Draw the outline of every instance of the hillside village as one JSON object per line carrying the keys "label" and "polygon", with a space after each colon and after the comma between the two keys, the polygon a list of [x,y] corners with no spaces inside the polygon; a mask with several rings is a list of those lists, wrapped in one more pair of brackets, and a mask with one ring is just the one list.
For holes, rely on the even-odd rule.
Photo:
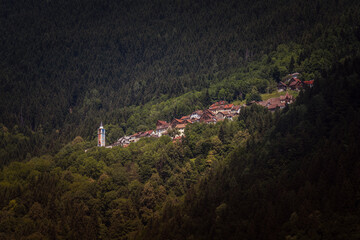
{"label": "hillside village", "polygon": [[307,87],[313,87],[314,81],[314,80],[305,81],[301,81],[298,77],[299,77],[300,73],[294,73],[286,76],[283,80],[278,83],[278,91],[285,91],[289,89],[294,90],[300,91],[302,88]]}
{"label": "hillside village", "polygon": [[[214,124],[219,121],[227,119],[231,121],[240,113],[241,107],[246,107],[246,104],[240,105],[229,104],[227,101],[221,100],[211,105],[208,109],[195,111],[189,115],[182,117],[178,119],[176,118],[169,122],[158,120],[156,124],[156,129],[137,133],[119,138],[114,144],[107,146],[107,148],[111,148],[117,146],[127,147],[131,143],[139,141],[141,138],[150,137],[155,137],[157,138],[166,135],[172,137],[174,142],[181,140],[181,138],[185,136],[184,132],[187,125],[197,122],[209,124]],[[305,87],[313,87],[314,80],[308,81],[301,81],[298,77],[300,73],[294,73],[286,76],[283,81],[280,81],[278,85],[278,92],[290,90],[288,89],[299,91]],[[262,101],[256,102],[254,101],[250,104],[258,104],[273,112],[277,109],[283,109],[285,106],[294,102],[295,98],[286,91],[286,94],[279,97],[272,98]]]}
{"label": "hillside village", "polygon": [[133,135],[121,137],[119,140],[109,147],[117,146],[121,146],[126,147],[131,143],[136,142],[142,138],[147,137],[160,137],[164,135],[168,135],[172,137],[174,141],[181,139],[184,135],[185,128],[187,124],[191,124],[197,122],[211,124],[227,119],[231,120],[240,113],[240,105],[236,106],[225,101],[220,101],[211,105],[209,109],[203,110],[199,110],[195,111],[189,115],[181,117],[180,119],[174,119],[170,122],[159,120],[157,121],[155,130],[150,130],[133,134]]}

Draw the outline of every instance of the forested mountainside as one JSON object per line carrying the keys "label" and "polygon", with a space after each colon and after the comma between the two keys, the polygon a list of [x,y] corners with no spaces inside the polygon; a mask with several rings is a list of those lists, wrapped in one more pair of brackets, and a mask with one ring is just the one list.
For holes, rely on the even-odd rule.
{"label": "forested mountainside", "polygon": [[[314,1],[180,1],[54,1],[1,1],[0,11],[0,239],[360,239],[360,165],[359,161],[360,115],[360,3],[354,0]],[[108,144],[124,135],[155,128],[156,120],[170,120],[207,107],[218,99],[239,103],[255,95],[274,92],[279,81],[292,72],[299,72],[301,80],[314,79],[314,87],[303,89],[294,103],[275,113],[255,104],[242,108],[237,118],[210,124],[193,123],[186,126],[184,139],[174,140],[167,136],[143,139],[126,147],[96,148],[96,129],[103,120]]]}
{"label": "forested mountainside", "polygon": [[[252,85],[259,85],[259,91],[270,91],[273,82],[293,70],[303,71],[305,78],[311,78],[314,72],[323,70],[349,53],[358,51],[358,46],[353,44],[359,39],[359,13],[358,2],[348,0],[320,1],[237,1],[233,0],[225,1],[88,1],[79,0],[75,1],[5,1],[1,3],[0,50],[0,122],[11,130],[14,126],[27,137],[38,139],[46,149],[60,149],[59,141],[65,143],[79,135],[89,140],[94,134],[94,128],[100,121],[119,126],[126,132],[136,131],[138,126],[153,127],[154,121],[145,121],[148,114],[137,110],[136,106],[148,103],[152,105],[185,93],[199,91],[194,102],[203,107],[205,103],[200,98],[205,95],[205,89],[213,86],[211,96],[214,100],[227,97],[231,100],[244,97]],[[172,117],[177,114],[187,114],[191,110],[181,105],[164,113],[155,112],[156,117]],[[267,54],[278,49],[279,44],[285,44],[286,57],[280,61],[275,61]],[[222,81],[233,74],[235,84],[224,84],[218,88],[213,85]],[[256,70],[263,66],[258,75],[248,65],[255,60],[259,61]],[[250,83],[245,86],[239,86],[243,82]],[[33,154],[45,151],[38,149]],[[136,123],[139,118],[143,124]]]}
{"label": "forested mountainside", "polygon": [[222,161],[220,166],[213,169],[196,184],[189,189],[183,201],[179,202],[174,201],[167,204],[164,208],[161,215],[148,225],[136,239],[358,239],[360,235],[360,191],[359,187],[360,181],[359,143],[360,139],[360,97],[356,90],[360,87],[360,57],[336,66],[320,78],[315,87],[299,96],[296,103],[279,114],[269,116],[255,108],[243,109],[238,120],[242,126],[249,131],[250,135],[246,144],[238,144]]}
{"label": "forested mountainside", "polygon": [[359,149],[360,123],[360,99],[357,92],[360,85],[360,58],[358,57],[337,65],[318,79],[314,88],[302,92],[294,104],[274,113],[256,104],[242,109],[237,120],[219,122],[215,124],[189,124],[185,131],[186,137],[174,143],[167,135],[160,138],[145,138],[127,148],[117,147],[110,149],[95,147],[78,136],[54,156],[48,155],[32,158],[25,162],[14,162],[3,168],[0,174],[0,239],[242,239],[358,239],[360,231],[359,193],[360,175]]}

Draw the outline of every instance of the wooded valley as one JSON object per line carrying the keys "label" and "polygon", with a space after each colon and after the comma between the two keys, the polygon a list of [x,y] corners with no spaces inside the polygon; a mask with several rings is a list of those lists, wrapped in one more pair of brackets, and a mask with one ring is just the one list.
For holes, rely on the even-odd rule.
{"label": "wooded valley", "polygon": [[[360,239],[360,164],[359,160],[360,122],[360,8],[358,1],[347,0],[287,1],[204,1],[83,1],[19,1],[3,1],[0,8],[0,239]],[[238,117],[213,124],[192,123],[185,127],[185,137],[176,142],[169,137],[145,138],[126,147],[105,148],[96,146],[96,131],[101,121],[105,123],[108,144],[112,143],[122,136],[154,128],[157,119],[168,121],[189,114],[198,109],[207,109],[214,101],[250,102],[253,95],[270,94],[277,91],[277,85],[288,73],[299,72],[302,80],[314,80],[314,87],[301,90],[294,103],[274,112],[255,104],[242,108]]]}

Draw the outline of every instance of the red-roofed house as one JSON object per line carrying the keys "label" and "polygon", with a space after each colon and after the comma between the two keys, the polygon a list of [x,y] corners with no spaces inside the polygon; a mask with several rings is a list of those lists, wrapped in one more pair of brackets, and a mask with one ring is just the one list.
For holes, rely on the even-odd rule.
{"label": "red-roofed house", "polygon": [[223,113],[230,113],[230,112],[234,105],[232,104],[228,104],[224,106],[223,109]]}
{"label": "red-roofed house", "polygon": [[187,124],[179,124],[174,128],[178,129],[179,133],[177,136],[184,136],[184,134],[185,128]]}
{"label": "red-roofed house", "polygon": [[186,120],[178,119],[175,118],[175,120],[174,118],[170,124],[171,128],[175,128],[177,125],[182,124],[186,122]]}
{"label": "red-roofed house", "polygon": [[208,110],[209,110],[215,114],[217,114],[218,112],[222,112],[225,110],[225,106],[228,104],[226,101],[222,100],[220,101],[219,101],[211,105]]}
{"label": "red-roofed house", "polygon": [[272,104],[266,107],[269,109],[267,110],[274,111],[277,109],[275,108],[280,108],[281,109],[285,107],[285,104],[280,104],[282,103],[278,104]]}
{"label": "red-roofed house", "polygon": [[235,116],[235,115],[231,113],[227,113],[226,115],[225,113],[225,117],[224,115],[225,119],[228,119],[232,121],[234,116]]}
{"label": "red-roofed house", "polygon": [[139,133],[136,133],[130,136],[130,137],[129,141],[132,142],[136,142],[140,140],[142,132],[137,132]]}
{"label": "red-roofed house", "polygon": [[281,108],[280,109],[284,108],[287,104],[291,104],[292,103],[294,99],[292,95],[288,94],[288,92],[285,94],[287,95],[281,96],[278,98],[271,98],[267,100],[259,102],[257,103],[260,105],[268,108],[268,110],[273,111],[277,108]]}
{"label": "red-roofed house", "polygon": [[198,110],[194,112],[190,115],[191,120],[192,119],[200,119],[201,115],[202,117],[203,111],[202,110]]}
{"label": "red-roofed house", "polygon": [[304,85],[310,87],[310,88],[313,87],[314,81],[315,80],[311,80],[307,81],[303,81]]}
{"label": "red-roofed house", "polygon": [[209,110],[215,114],[219,113],[217,112],[222,112],[224,110],[223,106],[215,106],[211,107],[207,110]]}
{"label": "red-roofed house", "polygon": [[170,124],[165,121],[158,120],[156,124],[156,127],[155,134],[160,137],[161,136],[166,132],[170,125]]}
{"label": "red-roofed house", "polygon": [[220,106],[222,106],[228,104],[226,101],[222,100],[220,101],[219,101],[211,105],[209,108]]}
{"label": "red-roofed house", "polygon": [[201,117],[199,121],[202,122],[209,123],[213,123],[215,122],[216,124],[216,119],[215,115],[212,111],[208,110],[205,110]]}
{"label": "red-roofed house", "polygon": [[181,117],[181,120],[186,120],[190,119],[190,115],[185,116]]}
{"label": "red-roofed house", "polygon": [[302,87],[302,83],[300,79],[296,78],[291,78],[291,80],[289,82],[289,87],[293,90],[300,90]]}
{"label": "red-roofed house", "polygon": [[142,137],[149,137],[153,135],[154,131],[153,130],[149,130],[144,132],[139,136]]}
{"label": "red-roofed house", "polygon": [[217,121],[221,121],[225,119],[225,114],[222,112],[218,112],[215,116],[215,117]]}
{"label": "red-roofed house", "polygon": [[281,103],[280,98],[272,98],[270,99],[269,99],[265,101],[258,102],[259,105],[260,103],[260,105],[265,107],[269,109],[268,110],[272,111],[276,109],[277,107],[282,108],[286,107],[285,106],[285,103]]}
{"label": "red-roofed house", "polygon": [[294,98],[292,97],[294,96],[290,95],[289,94],[287,91],[286,95],[282,96],[280,96],[280,103],[290,104],[293,103]]}
{"label": "red-roofed house", "polygon": [[231,110],[230,113],[233,114],[239,114],[240,112],[240,110],[241,106],[239,105],[235,106],[237,105],[234,105]]}

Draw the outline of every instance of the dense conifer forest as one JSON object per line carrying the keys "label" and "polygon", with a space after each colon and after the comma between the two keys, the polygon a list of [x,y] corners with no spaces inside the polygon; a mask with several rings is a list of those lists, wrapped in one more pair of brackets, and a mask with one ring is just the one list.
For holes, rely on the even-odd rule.
{"label": "dense conifer forest", "polygon": [[[356,0],[278,1],[255,0],[197,1],[83,1],[31,1],[20,0],[0,2],[0,239],[360,239],[360,147],[360,4]],[[291,72],[299,72],[302,80],[315,79],[314,88],[304,88],[293,104],[274,112],[255,104],[241,108],[240,115],[232,121],[227,120],[213,124],[196,123],[187,125],[184,138],[175,142],[169,137],[145,138],[125,148],[119,146],[111,149],[96,147],[96,129],[103,120],[108,144],[127,134],[153,129],[157,120],[170,120],[207,107],[215,101],[250,103],[253,97],[275,92],[279,81]]]}

